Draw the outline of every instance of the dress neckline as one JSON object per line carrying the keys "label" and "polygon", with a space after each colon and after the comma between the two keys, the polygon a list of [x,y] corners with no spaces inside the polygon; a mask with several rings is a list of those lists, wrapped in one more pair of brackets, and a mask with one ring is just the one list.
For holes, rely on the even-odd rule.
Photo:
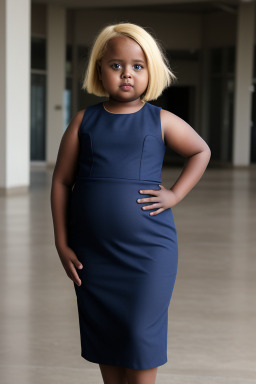
{"label": "dress neckline", "polygon": [[108,114],[113,115],[131,115],[135,114],[139,112],[146,106],[147,102],[144,103],[144,104],[138,111],[130,113],[114,113],[110,112],[105,108],[104,103],[105,102],[101,102],[102,109]]}

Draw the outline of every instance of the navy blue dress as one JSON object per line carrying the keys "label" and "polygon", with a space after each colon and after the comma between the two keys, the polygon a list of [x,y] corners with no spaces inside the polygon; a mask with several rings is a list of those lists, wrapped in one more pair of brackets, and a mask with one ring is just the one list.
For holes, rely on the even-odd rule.
{"label": "navy blue dress", "polygon": [[117,114],[106,111],[102,102],[87,107],[79,130],[80,150],[76,179],[69,202],[68,231],[69,244],[83,265],[83,269],[77,271],[82,283],[80,287],[74,283],[77,300],[81,342],[81,356],[90,362],[139,369],[147,369],[166,364],[167,357],[168,310],[176,278],[178,263],[178,252],[177,235],[171,207],[153,217],[148,214],[156,209],[143,211],[142,207],[152,203],[138,203],[136,199],[153,196],[139,193],[139,189],[149,189],[160,190],[162,165],[166,147],[162,139],[160,113],[161,108],[146,102],[138,112],[127,114]]}

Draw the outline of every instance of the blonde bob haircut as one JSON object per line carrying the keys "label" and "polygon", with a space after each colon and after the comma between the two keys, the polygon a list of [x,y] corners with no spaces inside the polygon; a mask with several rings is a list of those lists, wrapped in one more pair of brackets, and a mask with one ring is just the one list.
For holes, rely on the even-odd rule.
{"label": "blonde bob haircut", "polygon": [[97,69],[97,65],[104,55],[109,40],[117,36],[123,36],[128,37],[136,41],[143,50],[146,57],[149,75],[149,79],[147,88],[143,95],[140,96],[142,101],[148,101],[157,99],[162,94],[163,90],[172,84],[177,78],[171,70],[167,59],[161,46],[154,37],[143,28],[135,24],[129,23],[121,23],[113,25],[109,25],[103,28],[96,38],[91,48],[87,66],[83,80],[82,89],[97,96],[110,96],[103,87],[101,82],[99,79]]}

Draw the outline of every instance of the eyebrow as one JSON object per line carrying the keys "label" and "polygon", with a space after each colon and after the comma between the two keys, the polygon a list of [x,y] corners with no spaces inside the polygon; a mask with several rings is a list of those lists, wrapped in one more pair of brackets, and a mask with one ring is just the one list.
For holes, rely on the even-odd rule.
{"label": "eyebrow", "polygon": [[[118,61],[123,62],[123,60],[119,59],[112,59],[108,61],[108,63],[114,61]],[[144,63],[144,61],[139,59],[134,59],[131,61],[136,62],[140,62]]]}

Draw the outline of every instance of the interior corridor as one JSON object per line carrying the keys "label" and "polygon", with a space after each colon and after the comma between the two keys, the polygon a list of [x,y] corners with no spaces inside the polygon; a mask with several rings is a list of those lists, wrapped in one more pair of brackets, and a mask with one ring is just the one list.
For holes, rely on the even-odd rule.
{"label": "interior corridor", "polygon": [[[177,277],[169,310],[168,343],[168,362],[158,368],[156,384],[237,384],[256,383],[256,333],[255,329],[256,307],[255,303],[256,281],[256,240],[255,236],[256,220],[256,177],[255,166],[245,168],[207,169],[202,179],[184,200],[173,208],[179,243],[179,263]],[[52,169],[32,167],[29,194],[0,197],[0,237],[1,245],[0,272],[0,371],[1,383],[12,384],[16,382],[20,384],[99,384],[103,383],[98,365],[88,362],[81,357],[77,307],[73,283],[66,275],[55,248],[50,203],[50,192]],[[162,173],[164,187],[170,188],[182,169],[164,167]]]}

